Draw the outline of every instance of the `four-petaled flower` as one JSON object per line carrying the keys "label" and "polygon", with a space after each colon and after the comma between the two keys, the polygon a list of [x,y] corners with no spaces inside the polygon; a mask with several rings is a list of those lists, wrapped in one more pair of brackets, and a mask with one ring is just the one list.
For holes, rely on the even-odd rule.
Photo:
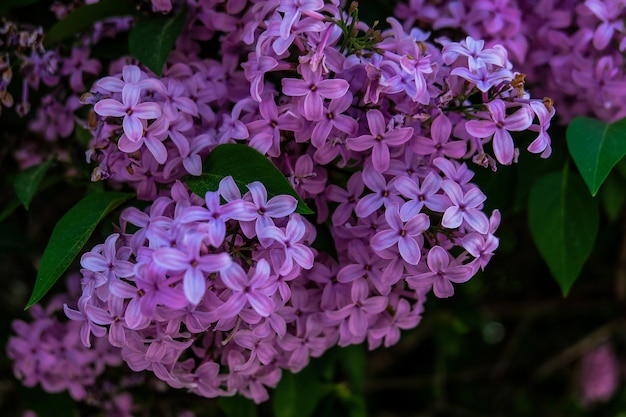
{"label": "four-petaled flower", "polygon": [[161,116],[162,112],[161,107],[158,103],[152,102],[139,102],[141,93],[139,89],[125,86],[122,90],[122,103],[114,99],[104,99],[95,104],[94,109],[96,113],[102,116],[123,117],[123,129],[130,142],[136,142],[140,140],[143,134],[144,128],[142,120],[156,119]]}
{"label": "four-petaled flower", "polygon": [[385,121],[383,114],[378,110],[374,109],[368,111],[366,116],[370,134],[347,139],[347,143],[350,148],[357,151],[365,151],[372,148],[372,163],[377,172],[383,173],[389,168],[390,160],[389,146],[399,146],[410,140],[413,135],[413,128],[409,127],[400,128],[396,128],[388,130]]}
{"label": "four-petaled flower", "polygon": [[490,120],[471,120],[466,123],[466,129],[469,134],[478,138],[491,138],[493,135],[492,145],[497,160],[504,165],[508,165],[512,163],[515,155],[514,142],[512,137],[509,131],[522,131],[527,129],[532,123],[534,115],[529,105],[524,105],[513,114],[507,115],[505,102],[499,99],[496,99],[486,104],[491,118]]}
{"label": "four-petaled flower", "polygon": [[348,82],[343,79],[323,79],[321,69],[315,72],[313,72],[308,65],[300,65],[299,68],[304,79],[286,78],[282,79],[283,93],[288,96],[295,96],[304,97],[302,113],[306,119],[313,121],[317,121],[322,119],[324,114],[324,104],[323,99],[337,99],[343,96],[347,93],[349,86]]}

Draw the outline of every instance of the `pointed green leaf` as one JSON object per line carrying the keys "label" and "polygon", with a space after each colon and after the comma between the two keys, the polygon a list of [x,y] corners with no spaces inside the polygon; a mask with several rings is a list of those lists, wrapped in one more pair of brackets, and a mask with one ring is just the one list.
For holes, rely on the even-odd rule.
{"label": "pointed green leaf", "polygon": [[186,17],[186,10],[184,7],[177,15],[170,17],[161,17],[151,16],[140,19],[135,26],[129,33],[129,52],[143,64],[154,72],[157,76],[161,76],[165,62],[170,53],[173,48],[178,37],[183,28]]}
{"label": "pointed green leaf", "polygon": [[591,193],[594,197],[615,164],[621,160],[626,154],[626,118],[612,124],[607,124],[601,121],[585,117],[577,117],[570,122],[566,132],[567,141],[570,153]]}
{"label": "pointed green leaf", "polygon": [[618,175],[614,175],[613,173],[608,176],[606,180],[603,184],[599,192],[599,196],[605,213],[611,222],[617,221],[622,211],[622,208],[626,200],[626,193],[623,191],[626,190],[626,182]]}
{"label": "pointed green leaf", "polygon": [[297,212],[301,214],[312,214],[313,212],[304,202],[284,176],[266,157],[251,147],[240,144],[224,144],[218,146],[209,154],[204,163],[202,176],[192,177],[186,182],[190,189],[195,193],[203,197],[207,191],[217,191],[220,181],[227,176],[232,176],[242,193],[248,192],[247,185],[255,181],[259,181],[264,184],[269,198],[283,194],[291,195],[298,200]]}
{"label": "pointed green leaf", "polygon": [[28,308],[40,300],[52,287],[69,266],[81,250],[93,232],[98,223],[113,210],[134,196],[135,194],[119,192],[101,192],[88,195],[80,201],[62,217],[56,225],[41,259],[34,289],[26,307]]}
{"label": "pointed green leaf", "polygon": [[65,17],[54,25],[45,33],[44,40],[44,46],[48,48],[53,45],[70,37],[80,32],[95,23],[104,19],[112,17],[128,16],[137,14],[137,10],[129,0],[102,0],[98,2],[82,6],[71,12]]}
{"label": "pointed green leaf", "polygon": [[257,412],[255,404],[250,400],[240,395],[236,395],[231,397],[220,397],[218,400],[219,407],[227,417],[257,417]]}
{"label": "pointed green leaf", "polygon": [[25,170],[20,172],[16,177],[14,181],[14,186],[17,197],[26,209],[28,210],[31,201],[38,189],[41,182],[44,178],[51,164],[51,159],[41,164],[30,167]]}
{"label": "pointed green leaf", "polygon": [[531,233],[539,251],[561,288],[564,295],[568,293],[572,285],[578,276],[593,247],[598,228],[599,216],[598,202],[588,194],[583,183],[577,175],[573,172],[564,171],[551,173],[543,177],[534,184],[530,192],[528,213]]}
{"label": "pointed green leaf", "polygon": [[312,416],[320,399],[321,389],[321,385],[319,377],[315,371],[314,367],[307,366],[303,370],[296,374],[287,371],[283,372],[281,380],[274,393],[273,402],[274,417],[308,417]]}

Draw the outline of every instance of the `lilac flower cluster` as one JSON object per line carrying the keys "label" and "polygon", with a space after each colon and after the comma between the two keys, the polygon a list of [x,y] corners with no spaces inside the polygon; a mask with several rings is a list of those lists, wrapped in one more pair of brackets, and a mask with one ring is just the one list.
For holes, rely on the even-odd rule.
{"label": "lilac flower cluster", "polygon": [[565,124],[575,116],[588,115],[607,121],[615,121],[626,116],[626,74],[623,55],[626,47],[626,34],[624,23],[626,16],[626,3],[622,0],[542,0],[538,1],[522,0],[482,0],[478,1],[462,0],[426,2],[422,0],[411,0],[397,6],[396,15],[403,23],[404,28],[408,30],[418,23],[428,25],[437,33],[443,33],[453,37],[461,35],[485,40],[487,46],[501,45],[506,48],[517,70],[526,74],[532,83],[533,91],[550,97],[560,104],[559,109],[560,121]]}
{"label": "lilac flower cluster", "polygon": [[58,65],[54,53],[45,51],[42,45],[43,31],[41,27],[35,27],[31,25],[21,25],[15,22],[3,19],[0,28],[0,82],[0,113],[3,107],[13,107],[14,99],[9,90],[9,86],[13,80],[13,69],[16,63],[21,64],[20,70],[23,76],[21,100],[16,107],[17,114],[24,115],[30,111],[30,104],[28,100],[29,87],[38,88],[40,81],[50,86],[56,82],[54,75]]}
{"label": "lilac flower cluster", "polygon": [[[261,1],[262,6],[243,8],[238,17],[205,7],[190,15],[187,27],[170,57],[161,80],[133,65],[120,68],[118,74],[98,81],[89,100],[100,118],[88,158],[98,163],[92,179],[110,179],[134,185],[141,199],[154,199],[158,184],[171,184],[185,174],[200,175],[202,159],[218,144],[239,140],[270,156],[302,188],[312,187],[303,197],[319,196],[325,173],[323,166],[333,163],[343,168],[351,158],[361,160],[371,154],[375,169],[382,174],[391,162],[390,148],[398,152],[407,147],[428,165],[435,157],[470,158],[494,169],[496,162],[483,148],[492,138],[495,157],[502,164],[511,164],[518,154],[510,131],[534,130],[540,133],[528,149],[545,157],[551,152],[547,130],[554,111],[550,100],[531,100],[523,87],[523,78],[512,71],[504,47],[484,48],[484,43],[471,38],[442,47],[427,42],[428,34],[415,29],[407,35],[396,20],[390,19],[391,29],[381,34],[359,22],[356,27],[380,35],[365,49],[348,45],[352,35],[346,32],[352,20],[337,5],[313,2],[304,6]],[[223,62],[202,58],[201,42],[221,30]],[[301,155],[300,168],[313,166],[313,172],[294,172],[295,155]],[[477,103],[468,102],[468,96],[481,97]],[[268,82],[275,76],[282,80],[281,84]],[[292,147],[291,158],[282,150]]]}
{"label": "lilac flower cluster", "polygon": [[221,181],[219,192],[208,192],[204,200],[187,192],[182,183],[176,183],[169,194],[160,196],[144,212],[131,207],[122,213],[120,230],[82,256],[83,292],[78,302],[78,310],[65,309],[69,317],[83,322],[83,343],[89,344],[90,333],[100,337],[107,333],[110,344],[120,348],[122,357],[133,371],[149,370],[173,387],[184,387],[202,396],[211,397],[241,392],[257,401],[267,399],[265,385],[273,386],[279,381],[281,368],[300,369],[306,364],[310,355],[317,356],[334,344],[335,336],[324,324],[315,303],[308,305],[307,298],[317,297],[317,291],[304,287],[303,271],[312,267],[316,253],[308,245],[315,239],[315,228],[296,212],[296,198],[289,196],[276,196],[268,199],[265,188],[258,181],[248,185],[249,191],[243,197],[230,176]]}
{"label": "lilac flower cluster", "polygon": [[[370,348],[397,343],[401,330],[417,326],[429,291],[439,298],[454,295],[454,285],[466,282],[487,265],[499,243],[494,234],[500,220],[498,212],[483,213],[484,194],[472,181],[473,174],[465,160],[490,168],[516,162],[519,145],[513,135],[527,129],[538,133],[526,148],[547,158],[551,151],[547,129],[555,110],[550,99],[533,99],[524,88],[524,77],[514,71],[505,48],[469,37],[458,43],[443,38],[432,44],[427,33],[415,28],[407,33],[396,19],[387,19],[390,29],[381,32],[358,21],[355,5],[344,11],[337,2],[282,0],[243,2],[194,1],[189,3],[189,18],[160,78],[141,66],[119,60],[111,75],[97,81],[87,99],[97,116],[88,158],[98,163],[92,177],[134,186],[139,198],[153,202],[146,210],[128,209],[121,216],[119,230],[82,257],[82,294],[75,309],[66,307],[67,316],[82,323],[82,343],[90,345],[90,334],[107,337],[133,371],[149,370],[171,386],[209,397],[240,393],[260,403],[268,397],[266,387],[276,386],[283,369],[298,371],[330,347],[368,342]],[[203,159],[219,144],[242,142],[265,154],[283,172],[298,194],[317,210],[317,223],[329,227],[338,258],[311,248],[317,227],[296,212],[296,199],[285,194],[269,198],[265,185],[254,181],[241,191],[230,177],[223,178],[217,191],[201,196],[190,194],[182,182],[189,175],[201,175]],[[219,36],[221,61],[203,57],[202,43]]]}
{"label": "lilac flower cluster", "polygon": [[[33,387],[38,384],[48,392],[55,393],[67,390],[74,400],[81,401],[88,398],[88,387],[94,385],[103,372],[106,366],[118,366],[123,362],[119,352],[104,339],[97,339],[91,349],[87,349],[81,342],[81,324],[75,321],[60,321],[53,316],[63,308],[63,304],[73,297],[64,293],[54,298],[45,310],[38,304],[29,309],[34,321],[30,323],[20,320],[13,321],[12,326],[16,335],[10,338],[7,347],[7,355],[13,362],[14,373],[26,387]],[[79,291],[78,284],[78,277],[75,276],[67,281]],[[75,291],[70,291],[75,298]]]}

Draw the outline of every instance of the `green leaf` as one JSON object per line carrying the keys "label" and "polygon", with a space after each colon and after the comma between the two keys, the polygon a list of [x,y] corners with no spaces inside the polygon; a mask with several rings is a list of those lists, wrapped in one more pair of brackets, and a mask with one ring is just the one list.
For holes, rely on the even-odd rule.
{"label": "green leaf", "polygon": [[366,358],[364,345],[353,345],[344,347],[339,350],[339,363],[343,371],[347,377],[353,392],[362,392],[364,387],[366,364]]}
{"label": "green leaf", "polygon": [[248,192],[247,185],[255,181],[259,181],[264,184],[269,198],[282,194],[290,195],[298,199],[297,213],[304,214],[312,214],[313,212],[304,202],[284,176],[266,157],[251,147],[240,144],[224,144],[218,146],[209,154],[204,163],[202,176],[192,177],[186,182],[190,189],[203,198],[207,191],[217,191],[220,181],[227,176],[231,175],[242,193]]}
{"label": "green leaf", "polygon": [[220,397],[218,400],[219,407],[222,411],[227,417],[257,417],[257,412],[255,404],[250,400],[239,395],[229,397]]}
{"label": "green leaf", "polygon": [[280,382],[276,388],[273,399],[273,408],[275,417],[308,417],[312,416],[320,399],[321,389],[321,385],[319,377],[313,367],[307,366],[297,374],[286,371],[283,374]]}
{"label": "green leaf", "polygon": [[62,217],[56,225],[42,256],[33,292],[27,304],[26,310],[37,302],[47,293],[69,266],[88,240],[98,223],[110,212],[134,196],[132,193],[114,192],[101,192],[88,195],[80,201]]}
{"label": "green leaf", "polygon": [[347,416],[351,417],[365,417],[368,415],[367,411],[367,407],[365,399],[363,395],[354,395],[347,398],[341,398],[341,400],[344,405],[348,410]]}
{"label": "green leaf", "polygon": [[566,135],[569,151],[592,195],[595,195],[613,167],[618,162],[626,155],[626,118],[612,124],[607,124],[601,121],[584,117],[577,117],[572,120],[567,128]]}
{"label": "green leaf", "polygon": [[311,246],[320,252],[327,254],[337,261],[338,258],[336,248],[336,244],[329,227],[326,223],[316,224],[316,222],[312,222],[315,226],[317,232],[315,240]]}
{"label": "green leaf", "polygon": [[[31,388],[26,387],[21,384],[16,384],[17,397],[19,400],[23,409],[29,409],[35,412],[38,417],[74,417],[78,415],[76,410],[77,404],[72,398],[67,390],[60,393],[50,393],[46,392],[39,386]],[[16,397],[11,400],[15,401]]]}
{"label": "green leaf", "polygon": [[599,218],[598,202],[588,194],[582,181],[575,173],[567,170],[548,174],[535,183],[530,191],[528,213],[531,233],[540,253],[543,257],[565,296],[578,276],[593,247],[598,228]]}
{"label": "green leaf", "polygon": [[53,45],[61,41],[71,37],[97,22],[107,18],[134,15],[138,13],[136,9],[129,0],[102,0],[97,3],[85,5],[71,12],[64,18],[51,27],[44,37],[44,46],[49,49]]}
{"label": "green leaf", "polygon": [[143,64],[154,72],[157,76],[161,76],[165,62],[175,44],[176,40],[183,28],[186,17],[186,8],[183,8],[177,15],[170,17],[159,17],[151,16],[140,19],[135,26],[129,33],[129,50],[132,56],[136,58]]}
{"label": "green leaf", "polygon": [[80,124],[76,124],[74,130],[75,136],[78,142],[86,148],[89,148],[89,144],[93,137],[93,136],[92,132],[88,129],[79,125]]}
{"label": "green leaf", "polygon": [[622,208],[626,199],[626,195],[624,191],[626,188],[626,182],[620,176],[611,174],[607,178],[600,189],[599,194],[603,209],[610,221],[617,221],[622,211]]}
{"label": "green leaf", "polygon": [[40,183],[44,178],[51,164],[51,159],[39,165],[30,167],[25,170],[20,172],[16,177],[14,181],[14,186],[17,197],[26,209],[28,210],[33,197],[39,188]]}

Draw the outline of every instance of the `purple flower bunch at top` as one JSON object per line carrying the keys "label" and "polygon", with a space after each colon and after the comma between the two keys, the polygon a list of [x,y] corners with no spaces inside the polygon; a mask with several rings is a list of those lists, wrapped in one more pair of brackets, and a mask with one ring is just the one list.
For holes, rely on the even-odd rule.
{"label": "purple flower bunch at top", "polygon": [[[161,79],[136,64],[114,68],[115,74],[97,81],[91,93],[99,121],[87,158],[98,163],[93,174],[94,180],[107,179],[133,184],[142,199],[154,200],[158,187],[168,185],[188,174],[200,175],[202,159],[217,145],[241,140],[270,157],[291,176],[284,149],[294,143],[301,144],[294,151],[299,155],[308,154],[320,176],[322,167],[340,158],[342,166],[352,157],[361,160],[370,156],[379,173],[387,170],[394,154],[407,147],[423,157],[474,158],[475,162],[495,169],[495,160],[506,165],[516,160],[517,148],[511,133],[530,129],[540,133],[528,149],[545,157],[550,154],[550,140],[546,130],[554,113],[551,101],[532,99],[524,89],[523,78],[513,71],[505,48],[499,45],[488,46],[481,40],[469,37],[458,43],[441,39],[442,46],[429,42],[428,34],[414,29],[407,34],[397,20],[387,19],[391,27],[359,50],[349,46],[351,34],[346,32],[353,18],[334,3],[312,2],[305,5],[279,2],[262,2],[263,7],[242,7],[233,15],[216,9],[210,2],[189,15],[186,26],[165,66]],[[203,58],[201,43],[217,33],[222,33],[221,61]],[[484,148],[490,141],[495,159]],[[367,32],[368,28],[360,21],[358,27]],[[480,123],[465,124],[473,119]]]}
{"label": "purple flower bunch at top", "polygon": [[414,1],[398,4],[396,14],[408,31],[417,21],[429,25],[437,33],[458,36],[459,31],[476,39],[482,39],[487,46],[502,45],[508,52],[517,70],[527,75],[533,88],[538,93],[550,97],[559,104],[560,123],[566,124],[577,115],[590,115],[609,122],[626,117],[626,74],[623,53],[626,47],[626,33],[624,22],[626,15],[626,3],[622,0],[539,0],[483,0],[479,1],[456,0],[435,2],[427,7],[422,7],[422,2]]}

